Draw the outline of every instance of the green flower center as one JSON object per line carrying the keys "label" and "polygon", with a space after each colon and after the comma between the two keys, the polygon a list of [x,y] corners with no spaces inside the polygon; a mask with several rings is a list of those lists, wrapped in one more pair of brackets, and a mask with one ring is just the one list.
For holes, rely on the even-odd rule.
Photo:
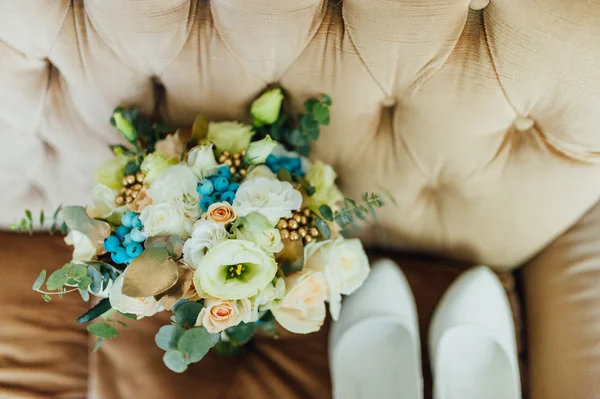
{"label": "green flower center", "polygon": [[225,279],[228,280],[234,279],[244,281],[248,277],[251,270],[251,264],[245,263],[238,263],[238,264],[227,266],[225,269]]}

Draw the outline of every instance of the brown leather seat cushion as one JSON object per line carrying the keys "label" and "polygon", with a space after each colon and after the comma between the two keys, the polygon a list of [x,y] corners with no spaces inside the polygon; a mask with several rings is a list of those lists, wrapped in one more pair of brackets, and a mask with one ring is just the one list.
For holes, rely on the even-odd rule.
{"label": "brown leather seat cushion", "polygon": [[[2,277],[0,281],[0,326],[0,398],[76,398],[88,396],[92,398],[128,398],[132,397],[155,398],[330,398],[331,392],[327,354],[327,326],[319,333],[305,336],[285,334],[277,341],[263,337],[247,347],[244,353],[234,358],[221,358],[212,354],[183,374],[174,374],[164,367],[161,360],[162,352],[153,341],[154,335],[160,326],[168,323],[169,313],[131,323],[131,328],[122,330],[119,337],[105,343],[98,353],[89,354],[88,349],[95,341],[88,337],[85,328],[74,321],[88,306],[73,294],[47,304],[29,288],[42,267],[51,272],[70,259],[70,251],[58,236],[35,235],[31,237],[0,232],[0,253]],[[427,329],[433,311],[444,291],[466,265],[460,263],[412,255],[393,254],[374,251],[372,257],[390,256],[400,264],[409,281],[416,298],[423,348],[426,397],[431,396],[431,382],[426,353]],[[519,317],[518,301],[512,276],[507,274],[502,277],[516,311],[515,315]]]}

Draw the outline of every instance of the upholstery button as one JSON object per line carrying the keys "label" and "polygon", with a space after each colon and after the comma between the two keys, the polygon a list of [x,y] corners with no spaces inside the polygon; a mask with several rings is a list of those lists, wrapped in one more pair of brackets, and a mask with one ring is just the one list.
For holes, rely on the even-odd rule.
{"label": "upholstery button", "polygon": [[469,7],[473,10],[481,10],[487,6],[490,2],[490,0],[471,0]]}
{"label": "upholstery button", "polygon": [[528,117],[524,116],[520,116],[514,121],[514,125],[517,130],[522,131],[526,131],[531,129],[534,125],[534,120]]}
{"label": "upholstery button", "polygon": [[397,101],[394,97],[389,96],[385,98],[384,98],[381,103],[383,107],[392,107],[396,105]]}

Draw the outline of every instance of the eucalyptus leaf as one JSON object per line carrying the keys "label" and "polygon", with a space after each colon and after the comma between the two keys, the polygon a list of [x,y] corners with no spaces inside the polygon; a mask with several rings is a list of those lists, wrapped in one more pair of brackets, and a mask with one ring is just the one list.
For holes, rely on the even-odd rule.
{"label": "eucalyptus leaf", "polygon": [[175,316],[176,322],[182,326],[193,327],[197,320],[198,315],[202,309],[203,305],[197,302],[187,302],[178,307]]}
{"label": "eucalyptus leaf", "polygon": [[167,325],[161,327],[158,332],[155,336],[155,341],[158,347],[166,351],[170,349],[176,348],[180,338],[186,332],[181,326],[175,325]]}
{"label": "eucalyptus leaf", "polygon": [[63,269],[59,269],[55,271],[49,276],[49,277],[46,283],[48,290],[57,290],[64,286],[63,285],[67,283],[68,279],[67,275]]}
{"label": "eucalyptus leaf", "polygon": [[88,302],[90,297],[89,294],[90,293],[86,290],[78,289],[78,291],[84,302]]}
{"label": "eucalyptus leaf", "polygon": [[181,373],[185,371],[188,367],[188,363],[182,353],[176,349],[171,349],[164,353],[163,360],[164,364],[171,370],[177,373]]}
{"label": "eucalyptus leaf", "polygon": [[102,322],[98,322],[96,323],[92,323],[85,328],[92,334],[100,338],[104,338],[108,339],[116,337],[118,334],[118,330],[114,327],[106,323]]}
{"label": "eucalyptus leaf", "polygon": [[103,282],[103,277],[101,273],[94,266],[90,265],[89,264],[87,271],[87,276],[89,276],[90,277],[92,281],[89,287],[92,292],[92,293],[97,294],[100,292],[105,288]]}
{"label": "eucalyptus leaf", "polygon": [[312,112],[313,115],[315,120],[322,124],[327,124],[322,122],[328,121],[329,117],[329,109],[324,104],[320,103],[317,102],[317,103],[313,105]]}
{"label": "eucalyptus leaf", "polygon": [[81,264],[70,264],[71,266],[69,269],[67,273],[69,277],[75,280],[80,280],[85,276],[87,276],[87,268],[85,265]]}
{"label": "eucalyptus leaf", "polygon": [[331,208],[327,205],[324,204],[319,207],[319,211],[321,215],[323,218],[324,219],[328,221],[333,221],[333,212]]}
{"label": "eucalyptus leaf", "polygon": [[190,363],[194,363],[200,361],[209,351],[213,346],[212,340],[209,334],[204,327],[198,327],[187,330],[180,338],[177,346],[180,352],[182,352]]}
{"label": "eucalyptus leaf", "polygon": [[331,232],[329,226],[325,220],[317,217],[313,219],[316,227],[319,231],[322,237],[326,240],[330,239],[331,235]]}
{"label": "eucalyptus leaf", "polygon": [[92,354],[93,353],[99,350],[99,349],[103,343],[104,342],[104,338],[98,338],[98,339],[95,344],[92,350]]}
{"label": "eucalyptus leaf", "polygon": [[34,282],[32,288],[32,290],[37,291],[41,288],[46,278],[46,270],[42,270],[39,275]]}
{"label": "eucalyptus leaf", "polygon": [[77,322],[81,324],[86,323],[96,318],[111,309],[111,305],[108,298],[104,298],[96,305],[90,309],[77,319]]}
{"label": "eucalyptus leaf", "polygon": [[256,331],[256,327],[255,323],[240,323],[238,326],[231,327],[226,330],[226,334],[235,345],[243,345],[247,343],[251,340],[254,335]]}
{"label": "eucalyptus leaf", "polygon": [[86,275],[87,276],[82,277],[77,286],[80,290],[87,290],[90,286],[90,284],[94,281],[90,277]]}
{"label": "eucalyptus leaf", "polygon": [[330,96],[326,94],[322,94],[320,97],[320,101],[324,104],[328,106],[331,106],[332,104],[332,100]]}
{"label": "eucalyptus leaf", "polygon": [[311,113],[314,111],[312,111],[315,104],[317,104],[319,101],[316,99],[313,98],[309,99],[304,102],[304,106],[307,112]]}
{"label": "eucalyptus leaf", "polygon": [[50,302],[51,300],[51,296],[45,293],[41,295],[43,296],[42,297],[45,302]]}
{"label": "eucalyptus leaf", "polygon": [[239,347],[234,345],[232,342],[228,341],[221,340],[214,347],[219,356],[226,357],[232,357],[236,355],[239,351],[240,349]]}

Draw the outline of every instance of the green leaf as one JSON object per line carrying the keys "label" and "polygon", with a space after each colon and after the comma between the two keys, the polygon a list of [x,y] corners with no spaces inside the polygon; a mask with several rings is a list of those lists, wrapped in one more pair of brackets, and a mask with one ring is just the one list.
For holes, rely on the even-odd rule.
{"label": "green leaf", "polygon": [[44,211],[42,210],[40,214],[39,220],[40,224],[40,226],[42,226],[43,227],[45,219]]}
{"label": "green leaf", "polygon": [[352,223],[353,220],[352,215],[346,208],[342,208],[339,214],[342,220],[345,225]]}
{"label": "green leaf", "polygon": [[111,309],[110,302],[108,298],[103,298],[97,305],[90,309],[77,319],[77,322],[81,324],[86,323],[96,318]]}
{"label": "green leaf", "polygon": [[320,97],[320,101],[324,104],[328,106],[331,106],[332,104],[332,100],[330,96],[326,94],[322,94]]}
{"label": "green leaf", "polygon": [[103,284],[103,277],[101,273],[94,266],[90,265],[89,265],[87,269],[87,276],[91,278],[92,281],[89,287],[92,292],[92,293],[97,294],[102,291],[104,287]]}
{"label": "green leaf", "polygon": [[86,275],[87,276],[82,277],[77,286],[80,290],[87,290],[90,286],[90,284],[94,281],[90,277]]}
{"label": "green leaf", "polygon": [[342,229],[346,227],[346,224],[340,213],[336,213],[334,216],[334,220],[337,225]]}
{"label": "green leaf", "polygon": [[280,168],[277,172],[277,176],[278,180],[287,182],[292,183],[292,177],[291,173],[287,170],[283,168]]}
{"label": "green leaf", "polygon": [[328,205],[324,204],[319,207],[319,211],[321,215],[325,220],[329,221],[333,221],[333,214],[332,210]]}
{"label": "green leaf", "polygon": [[213,347],[219,342],[221,338],[221,334],[219,333],[212,333],[214,334],[209,334],[210,336],[212,347]]}
{"label": "green leaf", "polygon": [[104,338],[98,338],[98,339],[92,350],[92,354],[93,353],[99,350],[99,349],[103,343],[104,342]]}
{"label": "green leaf", "polygon": [[308,113],[312,113],[314,111],[312,111],[315,104],[316,104],[319,102],[318,100],[314,98],[310,98],[304,102],[304,106],[306,110]]}
{"label": "green leaf", "polygon": [[319,124],[314,118],[311,114],[300,115],[300,125],[303,131],[318,130],[319,128]]}
{"label": "green leaf", "polygon": [[331,236],[331,234],[329,226],[325,220],[321,218],[315,217],[314,220],[316,228],[318,229],[322,237],[326,240],[328,240]]}
{"label": "green leaf", "polygon": [[256,331],[256,327],[255,323],[240,323],[238,326],[231,327],[226,330],[226,334],[235,345],[243,345],[247,343],[251,340],[254,335]]}
{"label": "green leaf", "polygon": [[204,327],[188,329],[180,338],[177,346],[180,352],[182,352],[190,363],[194,363],[200,361],[208,352],[213,346],[212,340],[209,334]]}
{"label": "green leaf", "polygon": [[344,202],[346,207],[348,208],[353,207],[351,208],[357,207],[357,204],[353,199],[349,198],[344,198]]}
{"label": "green leaf", "polygon": [[170,349],[176,348],[180,338],[186,332],[183,328],[178,325],[167,325],[161,327],[156,335],[154,339],[158,347],[166,351]]}
{"label": "green leaf", "polygon": [[129,319],[134,320],[138,320],[137,315],[126,313],[119,312],[121,315]]}
{"label": "green leaf", "polygon": [[49,276],[49,277],[46,283],[48,290],[57,290],[62,287],[68,281],[68,277],[63,269],[59,269],[55,271]]}
{"label": "green leaf", "polygon": [[125,166],[125,174],[127,175],[131,175],[136,173],[140,170],[140,166],[138,163],[134,162],[128,162]]}
{"label": "green leaf", "polygon": [[240,347],[236,346],[230,342],[221,340],[221,341],[216,344],[214,348],[218,355],[224,357],[232,357],[236,355],[239,351]]}
{"label": "green leaf", "polygon": [[30,224],[34,223],[33,222],[32,217],[32,212],[29,210],[25,210],[25,213],[26,217]]}
{"label": "green leaf", "polygon": [[69,269],[67,271],[67,276],[75,280],[81,280],[82,278],[87,276],[87,268],[85,265],[79,264],[67,264],[69,265],[64,265],[66,266],[70,265]]}
{"label": "green leaf", "polygon": [[125,328],[129,328],[130,326],[122,321],[120,320],[116,320],[116,322],[123,326]]}
{"label": "green leaf", "polygon": [[164,364],[171,370],[177,373],[181,373],[185,371],[188,367],[188,363],[185,358],[183,354],[179,351],[175,349],[171,349],[164,353],[163,360]]}
{"label": "green leaf", "polygon": [[51,300],[51,296],[45,293],[41,295],[43,296],[42,297],[45,302],[50,302]]}
{"label": "green leaf", "polygon": [[300,147],[304,146],[308,144],[308,140],[302,131],[298,129],[294,129],[290,131],[289,130],[288,136],[287,138],[290,144],[296,147]]}
{"label": "green leaf", "polygon": [[78,289],[78,291],[84,302],[88,302],[89,300],[89,292],[86,290]]}
{"label": "green leaf", "polygon": [[46,270],[42,270],[39,275],[34,282],[32,288],[32,290],[37,291],[41,288],[46,278]]}
{"label": "green leaf", "polygon": [[329,116],[329,109],[324,105],[320,103],[313,104],[312,113],[315,120],[322,124],[326,124],[323,122],[328,122]]}
{"label": "green leaf", "polygon": [[309,140],[314,141],[318,140],[320,136],[320,130],[318,127],[317,129],[304,131],[306,132],[306,136]]}
{"label": "green leaf", "polygon": [[116,337],[118,334],[118,330],[114,327],[106,323],[100,322],[96,322],[98,323],[93,323],[87,326],[86,328],[89,332],[95,336],[100,338],[104,338],[108,339]]}
{"label": "green leaf", "polygon": [[177,308],[176,315],[175,313],[176,322],[182,326],[193,327],[196,322],[198,315],[202,309],[203,305],[197,302],[187,302]]}

